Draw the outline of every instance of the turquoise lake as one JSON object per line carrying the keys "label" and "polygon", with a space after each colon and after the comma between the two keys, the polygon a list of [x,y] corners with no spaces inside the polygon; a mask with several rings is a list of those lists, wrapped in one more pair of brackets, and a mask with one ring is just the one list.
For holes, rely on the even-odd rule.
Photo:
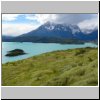
{"label": "turquoise lake", "polygon": [[[59,50],[64,50],[77,48],[92,47],[97,47],[97,45],[92,43],[78,44],[64,44],[50,43],[37,43],[25,42],[19,43],[21,42],[2,42],[2,63],[10,62],[19,60],[24,59],[31,57],[35,55],[37,55],[48,52]],[[4,56],[6,55],[8,51],[13,50],[15,49],[21,49],[25,51],[25,53],[26,53],[28,54],[12,57],[8,57]]]}

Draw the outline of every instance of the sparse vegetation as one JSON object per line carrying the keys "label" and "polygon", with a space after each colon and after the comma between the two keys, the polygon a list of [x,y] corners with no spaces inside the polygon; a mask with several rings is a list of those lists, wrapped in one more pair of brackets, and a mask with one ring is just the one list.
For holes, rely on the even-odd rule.
{"label": "sparse vegetation", "polygon": [[97,86],[98,84],[98,49],[96,48],[79,48],[81,49],[66,50],[56,51],[48,53],[46,53],[36,56],[24,60],[20,60],[15,62],[9,62],[5,64],[2,64],[2,85],[5,86]]}

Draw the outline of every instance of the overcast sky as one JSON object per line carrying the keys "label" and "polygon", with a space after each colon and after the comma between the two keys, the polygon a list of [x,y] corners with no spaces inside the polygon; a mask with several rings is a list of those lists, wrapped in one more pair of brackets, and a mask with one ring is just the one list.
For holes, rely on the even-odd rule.
{"label": "overcast sky", "polygon": [[46,22],[49,21],[57,23],[61,23],[74,24],[78,25],[82,30],[88,29],[92,29],[98,27],[98,15],[96,14],[2,14],[2,34],[4,35],[8,35],[17,36],[35,29]]}

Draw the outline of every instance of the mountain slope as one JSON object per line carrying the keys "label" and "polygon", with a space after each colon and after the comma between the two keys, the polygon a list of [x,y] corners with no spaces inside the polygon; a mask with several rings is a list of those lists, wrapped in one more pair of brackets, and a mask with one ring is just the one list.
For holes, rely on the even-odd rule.
{"label": "mountain slope", "polygon": [[84,34],[86,33],[76,35],[76,38],[82,40],[87,41],[85,40],[89,41],[98,40],[98,30],[94,30],[90,33],[88,34]]}

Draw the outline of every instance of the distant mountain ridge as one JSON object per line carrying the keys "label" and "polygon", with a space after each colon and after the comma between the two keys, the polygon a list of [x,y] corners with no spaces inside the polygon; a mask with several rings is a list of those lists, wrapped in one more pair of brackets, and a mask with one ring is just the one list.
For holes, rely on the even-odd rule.
{"label": "distant mountain ridge", "polygon": [[2,41],[7,42],[11,41],[14,37],[12,36],[8,36],[2,35]]}
{"label": "distant mountain ridge", "polygon": [[37,28],[37,29],[27,33],[7,40],[6,38],[5,40],[3,36],[3,41],[10,42],[32,42],[41,43],[39,42],[44,43],[84,43],[86,41],[94,41],[98,39],[98,30],[93,30],[91,33],[87,34],[82,32],[80,28],[76,25],[66,24],[57,24],[50,22],[46,22],[46,23]]}

